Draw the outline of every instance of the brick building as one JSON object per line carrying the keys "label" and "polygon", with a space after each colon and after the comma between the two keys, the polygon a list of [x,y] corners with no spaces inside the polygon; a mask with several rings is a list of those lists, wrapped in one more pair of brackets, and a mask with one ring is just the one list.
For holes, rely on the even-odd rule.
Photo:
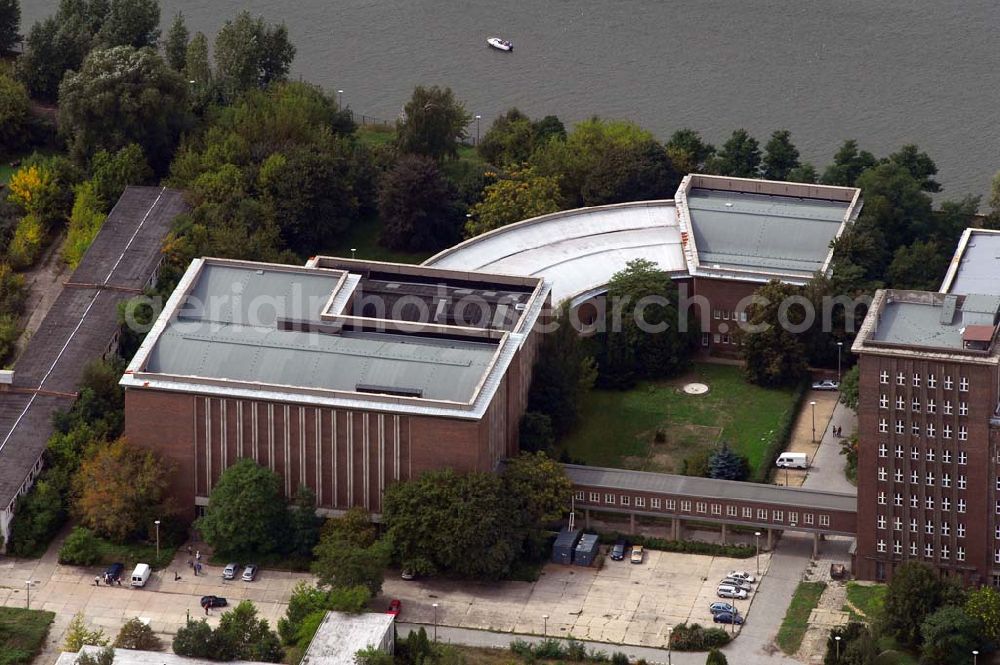
{"label": "brick building", "polygon": [[289,497],[303,484],[315,491],[321,513],[360,505],[378,514],[384,487],[434,468],[487,471],[517,450],[518,424],[525,407],[538,340],[534,327],[548,301],[549,286],[544,280],[320,257],[301,267],[201,258],[192,263],[124,375],[126,435],[131,441],[156,450],[177,467],[172,494],[191,517],[207,500],[222,471],[246,456],[280,474]]}

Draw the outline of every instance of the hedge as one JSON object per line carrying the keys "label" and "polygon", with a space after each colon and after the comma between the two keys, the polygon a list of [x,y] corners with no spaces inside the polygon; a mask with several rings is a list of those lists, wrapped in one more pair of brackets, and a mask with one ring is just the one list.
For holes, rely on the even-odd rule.
{"label": "hedge", "polygon": [[718,648],[727,644],[731,639],[730,635],[725,630],[718,628],[704,628],[698,623],[690,625],[684,623],[676,625],[670,634],[670,648],[680,651],[701,651]]}
{"label": "hedge", "polygon": [[633,544],[641,545],[649,549],[670,552],[698,554],[744,559],[753,557],[756,553],[755,548],[742,545],[724,545],[694,541],[676,541],[638,535],[628,535],[615,532],[611,533],[599,533],[600,542],[606,544],[612,544],[621,538]]}
{"label": "hedge", "polygon": [[806,395],[810,388],[809,380],[805,380],[797,387],[792,407],[784,413],[778,426],[774,431],[771,441],[766,445],[764,455],[760,465],[754,471],[749,480],[758,483],[768,483],[777,458],[786,448],[799,413]]}

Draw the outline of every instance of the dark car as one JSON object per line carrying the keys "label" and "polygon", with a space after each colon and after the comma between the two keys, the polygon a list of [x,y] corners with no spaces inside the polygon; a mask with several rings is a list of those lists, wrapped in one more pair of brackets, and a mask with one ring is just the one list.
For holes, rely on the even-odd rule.
{"label": "dark car", "polygon": [[713,621],[716,623],[732,624],[741,625],[744,623],[744,619],[740,615],[727,612],[720,612],[713,615]]}
{"label": "dark car", "polygon": [[612,560],[619,561],[623,560],[628,549],[628,544],[625,540],[619,539],[613,546],[610,553],[610,557]]}
{"label": "dark car", "polygon": [[228,603],[226,598],[212,595],[201,597],[201,606],[204,608],[209,608],[226,607]]}
{"label": "dark car", "polygon": [[109,566],[104,573],[104,579],[107,584],[117,583],[122,577],[124,570],[124,563],[116,562]]}

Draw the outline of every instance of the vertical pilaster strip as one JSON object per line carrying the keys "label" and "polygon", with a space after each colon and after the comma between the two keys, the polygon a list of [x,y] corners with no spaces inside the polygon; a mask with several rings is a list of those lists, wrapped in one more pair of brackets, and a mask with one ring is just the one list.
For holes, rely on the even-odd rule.
{"label": "vertical pilaster strip", "polygon": [[210,493],[212,488],[211,475],[211,458],[212,450],[211,419],[211,397],[205,397],[205,437],[206,443],[205,447],[206,455],[206,494]]}
{"label": "vertical pilaster strip", "polygon": [[268,459],[270,470],[275,472],[275,440],[274,407],[274,403],[270,403],[267,405],[268,415],[268,441],[269,459]]}
{"label": "vertical pilaster strip", "polygon": [[251,403],[252,417],[252,444],[253,458],[259,465],[259,435],[258,412],[258,403],[255,401]]}
{"label": "vertical pilaster strip", "polygon": [[306,485],[306,471],[305,469],[306,455],[305,445],[306,441],[306,408],[299,406],[299,485]]}
{"label": "vertical pilaster strip", "polygon": [[322,438],[322,421],[323,413],[318,406],[315,410],[315,478],[317,502],[317,506],[321,505],[323,492],[322,481],[323,451]]}
{"label": "vertical pilaster strip", "polygon": [[243,400],[239,400],[236,402],[237,408],[237,458],[244,458],[244,437],[243,418],[244,414],[243,405]]}
{"label": "vertical pilaster strip", "polygon": [[364,494],[363,504],[367,510],[371,510],[370,501],[370,448],[369,425],[369,415],[367,412],[362,415],[363,435],[362,467],[363,471],[363,481],[362,486]]}
{"label": "vertical pilaster strip", "polygon": [[283,472],[286,497],[290,497],[291,493],[290,482],[291,484],[290,472],[291,474],[290,463],[291,454],[290,445],[290,405],[284,405],[284,412],[283,425],[284,435],[283,440],[284,462],[284,467]]}
{"label": "vertical pilaster strip", "polygon": [[394,481],[400,481],[400,467],[401,463],[400,454],[400,415],[393,415],[394,443]]}
{"label": "vertical pilaster strip", "polygon": [[223,397],[220,401],[220,435],[221,465],[220,472],[228,468],[227,449],[228,444],[227,433],[227,400]]}
{"label": "vertical pilaster strip", "polygon": [[338,504],[338,442],[337,419],[337,411],[333,409],[332,414],[331,430],[332,454],[332,472],[333,498],[331,503],[332,507],[336,508]]}
{"label": "vertical pilaster strip", "polygon": [[346,429],[347,435],[346,476],[347,480],[347,499],[345,507],[350,507],[353,503],[354,497],[353,493],[354,487],[353,469],[354,469],[353,461],[354,455],[354,412],[349,410],[346,414],[347,421],[347,425]]}

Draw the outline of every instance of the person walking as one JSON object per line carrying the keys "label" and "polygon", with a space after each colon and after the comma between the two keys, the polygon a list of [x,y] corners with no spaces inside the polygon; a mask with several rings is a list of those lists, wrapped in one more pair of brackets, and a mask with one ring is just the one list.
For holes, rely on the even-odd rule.
{"label": "person walking", "polygon": [[95,586],[100,586],[100,578],[99,576],[95,576],[94,581]]}

